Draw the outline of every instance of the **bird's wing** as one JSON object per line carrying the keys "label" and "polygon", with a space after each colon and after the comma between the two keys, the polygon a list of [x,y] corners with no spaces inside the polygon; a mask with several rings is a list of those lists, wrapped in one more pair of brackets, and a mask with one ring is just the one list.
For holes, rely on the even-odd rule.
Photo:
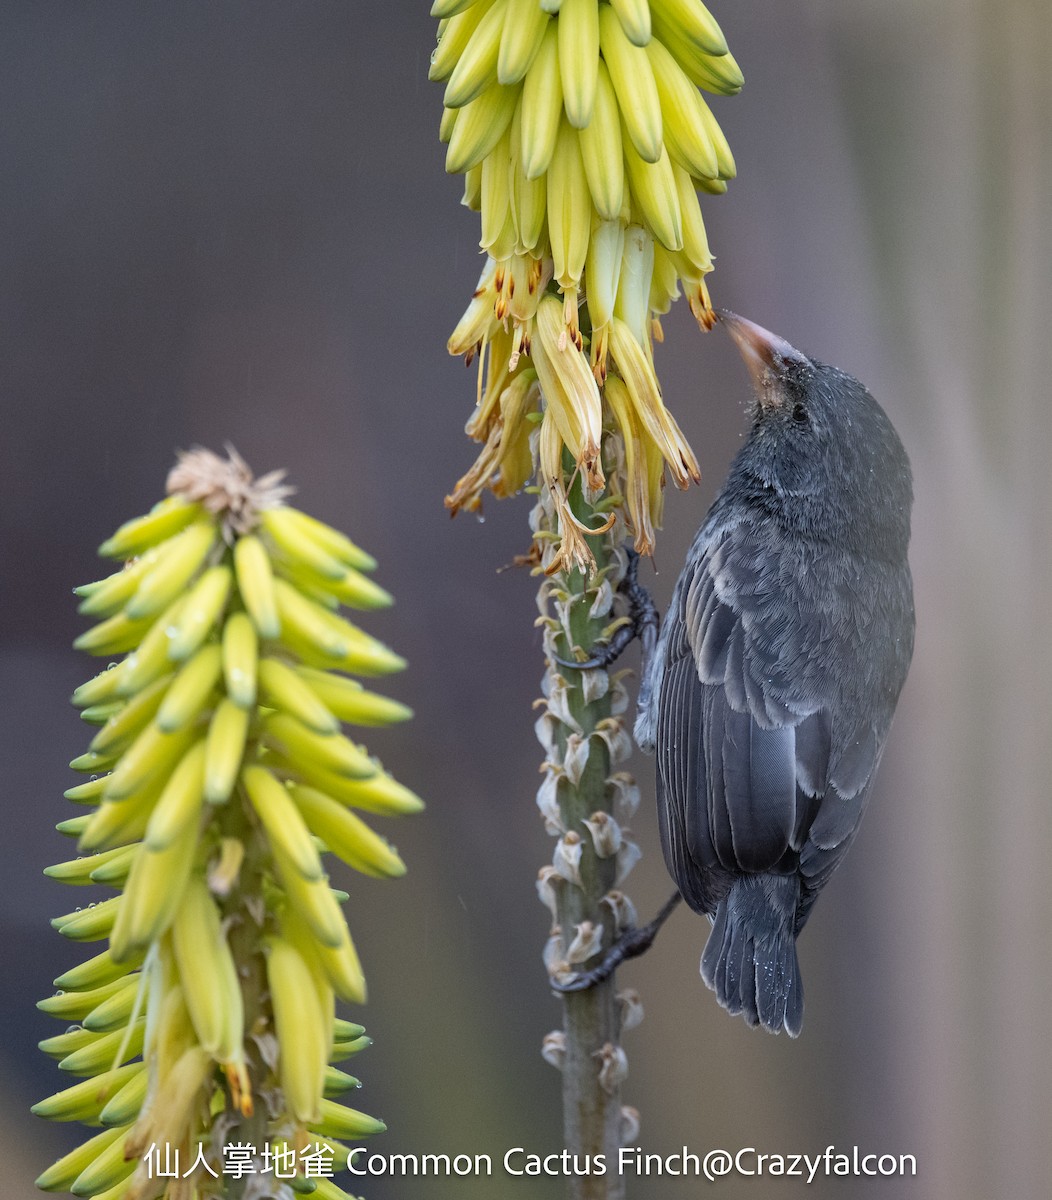
{"label": "bird's wing", "polygon": [[[696,895],[683,894],[693,906],[708,912],[735,872],[802,871],[805,893],[817,891],[845,852],[861,816],[866,791],[875,770],[893,703],[843,704],[843,678],[863,689],[883,685],[866,664],[843,661],[851,646],[864,647],[869,638],[844,623],[871,620],[873,598],[854,594],[873,583],[841,568],[812,547],[781,546],[770,529],[741,523],[710,538],[677,589],[665,636],[665,671],[659,704],[658,769],[666,858],[683,891],[685,879]],[[844,709],[862,714],[854,724],[843,720]]]}

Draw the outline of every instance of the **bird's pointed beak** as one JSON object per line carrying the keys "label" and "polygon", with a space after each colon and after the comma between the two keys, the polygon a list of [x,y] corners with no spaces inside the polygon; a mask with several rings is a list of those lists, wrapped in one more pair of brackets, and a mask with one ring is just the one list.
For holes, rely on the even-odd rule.
{"label": "bird's pointed beak", "polygon": [[793,361],[806,362],[806,357],[782,338],[754,323],[728,310],[722,309],[717,312],[718,318],[732,336],[748,369],[762,407],[778,406],[782,401],[782,393],[780,388],[769,386],[771,372],[777,380],[783,372],[786,364]]}

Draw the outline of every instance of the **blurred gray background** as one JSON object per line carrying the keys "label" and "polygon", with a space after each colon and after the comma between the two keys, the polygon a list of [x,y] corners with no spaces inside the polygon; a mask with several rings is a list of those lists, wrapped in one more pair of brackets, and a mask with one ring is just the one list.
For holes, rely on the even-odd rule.
{"label": "blurred gray background", "polygon": [[[560,1020],[538,960],[547,925],[532,884],[550,849],[533,805],[539,755],[531,727],[541,665],[531,578],[497,569],[526,548],[528,499],[486,504],[486,522],[447,519],[441,497],[475,455],[462,433],[475,382],[444,348],[478,275],[477,217],[463,209],[436,138],[442,92],[425,78],[434,32],[425,1],[283,0],[5,0],[0,7],[0,413],[0,615],[0,735],[3,745],[0,1197],[20,1197],[72,1133],[32,1119],[26,1106],[60,1084],[34,1042],[60,1028],[33,1008],[56,975],[84,955],[46,925],[83,898],[40,875],[72,849],[51,827],[75,810],[60,797],[87,737],[67,698],[94,666],[69,648],[81,627],[70,588],[101,574],[93,547],[160,496],[175,448],[233,442],[258,472],[285,465],[305,507],[372,549],[398,606],[366,623],[412,663],[388,689],[417,710],[413,725],[367,739],[392,771],[430,801],[427,813],[392,830],[411,870],[403,882],[354,881],[349,913],[372,987],[363,1019],[377,1044],[354,1064],[366,1083],[359,1102],[391,1126],[377,1150],[471,1152],[559,1149],[558,1077],[539,1059],[540,1038]],[[1047,401],[1052,173],[1052,24],[1047,0],[779,0],[714,4],[748,80],[742,96],[713,103],[737,156],[740,179],[704,208],[717,263],[713,297],[863,378],[892,414],[914,461],[917,498],[912,556],[919,614],[917,653],[863,832],[801,939],[808,1016],[799,1042],[765,1036],[724,1015],[696,974],[707,925],[680,911],[650,956],[623,973],[641,991],[648,1017],[627,1039],[631,1068],[624,1099],[642,1110],[642,1149],[848,1150],[916,1154],[919,1175],[909,1180],[645,1180],[630,1196],[674,1200],[695,1195],[944,1200],[1047,1196],[1047,1136],[1052,1124],[1049,765],[1052,419]],[[669,496],[655,592],[666,601],[686,547],[741,438],[748,381],[730,345],[676,311],[658,360],[667,399],[703,460],[702,488]],[[561,1196],[560,1182],[495,1179],[361,1181],[370,1200]],[[668,893],[653,817],[652,763],[636,761],[645,799],[634,829],[646,852],[631,889],[644,915]]]}

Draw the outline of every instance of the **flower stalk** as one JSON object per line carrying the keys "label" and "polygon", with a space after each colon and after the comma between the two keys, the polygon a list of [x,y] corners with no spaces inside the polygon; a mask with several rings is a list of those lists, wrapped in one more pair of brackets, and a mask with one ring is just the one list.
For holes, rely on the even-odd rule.
{"label": "flower stalk", "polygon": [[[580,672],[558,668],[554,657],[572,657],[573,647],[590,646],[611,633],[613,595],[624,571],[624,558],[615,548],[612,531],[591,542],[596,567],[592,574],[580,566],[558,570],[541,584],[539,602],[548,666],[542,685],[544,694],[537,732],[545,753],[544,778],[537,797],[546,829],[556,842],[551,865],[541,869],[538,892],[553,916],[544,958],[551,979],[560,982],[606,951],[635,919],[631,903],[619,888],[639,855],[625,825],[638,805],[638,792],[631,777],[617,769],[630,752],[630,738],[622,719],[629,703],[622,676],[600,669]],[[615,1163],[621,1146],[631,1139],[639,1116],[621,1104],[621,1085],[627,1073],[627,1059],[621,1045],[626,1004],[635,1024],[642,1013],[632,997],[618,992],[614,976],[591,989],[564,995],[563,1028],[547,1036],[544,1056],[563,1071],[564,1140],[576,1155]],[[573,1194],[586,1200],[624,1195],[621,1178],[598,1175],[574,1180]],[[535,516],[540,532],[553,524],[555,505],[543,492]],[[571,498],[582,525],[597,520],[599,516],[575,487]],[[554,556],[554,543],[549,541],[547,553]]]}
{"label": "flower stalk", "polygon": [[[617,629],[613,601],[627,564],[618,547],[628,536],[639,554],[652,554],[661,521],[665,478],[684,489],[699,478],[696,459],[661,395],[653,349],[663,338],[660,319],[682,291],[703,330],[715,321],[705,279],[713,267],[697,193],[721,194],[735,173],[733,155],[702,93],[735,94],[744,82],[720,28],[701,0],[435,0],[431,13],[441,21],[429,77],[446,83],[440,137],[447,143],[446,170],[465,174],[464,205],[480,213],[485,264],[470,305],[449,340],[449,352],[479,362],[477,405],[465,429],[484,449],[445,500],[451,511],[479,509],[485,490],[504,498],[528,487],[537,495],[528,561],[543,578],[539,598],[546,656],[538,734],[546,757],[538,803],[556,848],[537,885],[553,919],[544,959],[554,981],[590,965],[636,918],[621,885],[639,854],[624,825],[637,803],[635,784],[619,769],[631,746],[622,718],[628,702],[620,672],[565,669],[555,658],[583,660]],[[564,995],[564,1026],[544,1039],[544,1057],[563,1070],[566,1143],[576,1155],[606,1154],[609,1163],[638,1127],[638,1114],[621,1106],[619,1089],[628,1069],[620,1034],[641,1017],[637,997],[618,993],[612,978],[588,991]],[[611,1197],[623,1194],[618,1175],[572,1179],[573,1197]]]}
{"label": "flower stalk", "polygon": [[[336,1001],[365,1002],[365,976],[321,855],[330,852],[364,875],[395,878],[406,870],[396,851],[353,811],[395,816],[418,811],[422,803],[343,732],[342,725],[385,725],[411,716],[406,707],[363,688],[351,675],[380,676],[402,669],[404,660],[339,614],[340,605],[366,610],[388,606],[392,598],[368,576],[376,562],[340,533],[289,506],[281,472],[255,479],[232,450],[227,460],[200,450],[182,456],[168,478],[168,499],[116,531],[100,552],[125,564],[116,573],[78,590],[81,611],[99,621],[75,643],[96,656],[124,656],[76,691],[74,701],[97,730],[88,751],[71,764],[90,778],[65,794],[90,810],[58,827],[77,839],[81,856],[46,871],[65,883],[114,887],[119,894],[52,922],[65,937],[108,944],[101,952],[55,980],[62,990],[39,1007],[76,1026],[41,1045],[67,1072],[87,1078],[33,1107],[43,1117],[102,1125],[105,1130],[43,1173],[39,1188],[110,1200],[257,1195],[264,1180],[284,1196],[291,1185],[337,1199],[345,1194],[330,1178],[347,1164],[346,1140],[380,1132],[384,1123],[332,1099],[358,1083],[334,1066],[369,1045],[361,1026],[336,1017]],[[231,1171],[231,1148],[242,1157]]]}

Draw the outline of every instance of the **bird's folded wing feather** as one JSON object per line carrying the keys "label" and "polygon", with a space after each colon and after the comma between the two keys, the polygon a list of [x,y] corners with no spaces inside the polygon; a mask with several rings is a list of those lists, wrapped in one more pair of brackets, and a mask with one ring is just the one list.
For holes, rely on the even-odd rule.
{"label": "bird's folded wing feather", "polygon": [[842,719],[843,680],[860,675],[848,687],[881,686],[866,663],[843,661],[844,647],[865,646],[867,638],[851,637],[845,623],[870,607],[866,596],[855,594],[870,582],[841,568],[834,572],[818,548],[806,547],[807,562],[800,561],[800,546],[782,547],[768,528],[740,524],[713,538],[677,593],[665,639],[665,674],[659,707],[658,770],[663,802],[667,805],[666,853],[680,884],[699,868],[746,872],[802,870],[806,876],[826,876],[845,851],[860,819],[865,793],[874,772],[890,714],[880,702],[854,707],[861,715],[855,725]]}

